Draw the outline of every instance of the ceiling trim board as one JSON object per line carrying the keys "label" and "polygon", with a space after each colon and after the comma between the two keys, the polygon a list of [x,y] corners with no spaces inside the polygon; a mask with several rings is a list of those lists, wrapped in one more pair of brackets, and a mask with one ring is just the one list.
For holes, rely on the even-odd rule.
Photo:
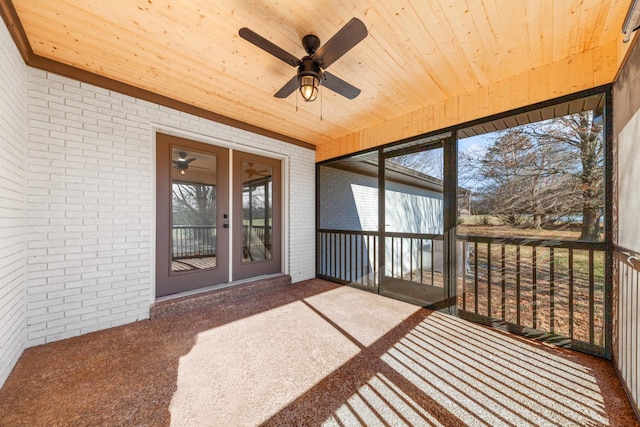
{"label": "ceiling trim board", "polygon": [[25,63],[28,65],[34,53],[28,40],[26,33],[18,16],[15,8],[10,0],[0,0],[0,14],[15,44]]}

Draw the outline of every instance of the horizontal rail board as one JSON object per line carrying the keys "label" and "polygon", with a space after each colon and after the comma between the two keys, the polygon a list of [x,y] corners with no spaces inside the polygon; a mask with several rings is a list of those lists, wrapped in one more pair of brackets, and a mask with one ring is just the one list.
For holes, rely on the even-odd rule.
{"label": "horizontal rail board", "polygon": [[459,241],[497,244],[501,244],[519,246],[535,246],[561,248],[566,248],[604,251],[607,246],[604,242],[573,241],[569,240],[540,239],[532,238],[518,238],[511,237],[507,238],[483,236],[465,235],[457,235],[456,238]]}

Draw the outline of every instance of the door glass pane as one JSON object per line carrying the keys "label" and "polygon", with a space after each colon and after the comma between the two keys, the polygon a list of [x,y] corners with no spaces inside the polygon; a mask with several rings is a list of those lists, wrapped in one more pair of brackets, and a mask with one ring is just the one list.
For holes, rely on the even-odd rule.
{"label": "door glass pane", "polygon": [[243,192],[243,263],[253,262],[271,259],[272,223],[272,167],[259,162],[243,161],[242,166]]}
{"label": "door glass pane", "polygon": [[172,148],[172,231],[171,235],[172,259],[171,271],[176,272],[205,269],[216,267],[216,247],[217,173],[217,156],[188,150],[180,148]]}

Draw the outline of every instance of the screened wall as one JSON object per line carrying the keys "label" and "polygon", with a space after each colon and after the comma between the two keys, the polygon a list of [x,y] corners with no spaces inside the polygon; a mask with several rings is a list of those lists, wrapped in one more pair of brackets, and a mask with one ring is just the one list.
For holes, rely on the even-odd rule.
{"label": "screened wall", "polygon": [[318,191],[317,276],[368,290],[559,344],[602,356],[610,355],[610,262],[605,249],[611,241],[609,189],[606,177],[610,149],[607,87],[453,128],[445,132],[408,140],[318,165]]}

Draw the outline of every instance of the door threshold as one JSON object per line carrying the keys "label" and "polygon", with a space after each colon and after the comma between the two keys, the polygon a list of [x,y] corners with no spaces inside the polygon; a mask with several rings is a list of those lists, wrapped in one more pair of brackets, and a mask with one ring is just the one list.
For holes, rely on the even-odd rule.
{"label": "door threshold", "polygon": [[150,314],[150,319],[156,319],[170,315],[182,313],[214,305],[218,303],[253,296],[274,288],[291,284],[291,277],[286,274],[280,273],[260,276],[207,287],[171,295],[160,297],[156,301],[151,307]]}

